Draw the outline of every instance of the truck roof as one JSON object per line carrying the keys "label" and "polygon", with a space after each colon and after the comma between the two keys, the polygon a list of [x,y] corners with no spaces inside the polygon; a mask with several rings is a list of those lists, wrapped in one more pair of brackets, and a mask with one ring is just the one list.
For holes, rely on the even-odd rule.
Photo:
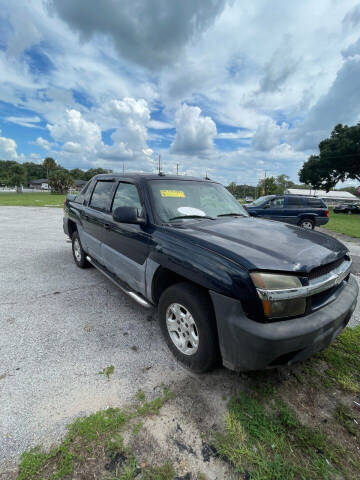
{"label": "truck roof", "polygon": [[215,183],[219,183],[207,178],[203,178],[184,175],[168,175],[163,173],[159,174],[154,173],[134,172],[129,172],[121,173],[113,172],[115,173],[101,174],[96,175],[92,178],[101,179],[106,179],[123,178],[143,180],[174,180],[197,181],[206,181]]}

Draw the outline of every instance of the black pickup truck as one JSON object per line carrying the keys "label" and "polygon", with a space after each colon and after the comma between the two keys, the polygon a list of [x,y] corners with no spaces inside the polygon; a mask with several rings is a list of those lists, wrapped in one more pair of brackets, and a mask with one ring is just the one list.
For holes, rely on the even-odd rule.
{"label": "black pickup truck", "polygon": [[347,324],[355,308],[358,291],[358,284],[350,273],[351,261],[347,248],[335,238],[292,225],[250,217],[246,211],[222,185],[213,181],[190,177],[131,173],[99,175],[90,180],[79,195],[67,197],[64,207],[64,231],[71,239],[75,263],[82,268],[94,266],[143,307],[157,307],[160,326],[168,346],[180,361],[196,372],[206,372],[221,362],[228,368],[245,371],[298,362],[327,346]]}

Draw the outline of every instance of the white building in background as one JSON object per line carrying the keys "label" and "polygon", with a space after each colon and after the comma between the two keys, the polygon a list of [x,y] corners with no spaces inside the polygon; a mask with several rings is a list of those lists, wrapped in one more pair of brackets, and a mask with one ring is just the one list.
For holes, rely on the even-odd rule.
{"label": "white building in background", "polygon": [[323,199],[327,205],[333,205],[343,203],[360,203],[360,199],[354,195],[349,192],[343,191],[331,191],[327,192],[322,190],[306,189],[296,189],[290,188],[285,190],[284,194],[303,196],[312,196]]}

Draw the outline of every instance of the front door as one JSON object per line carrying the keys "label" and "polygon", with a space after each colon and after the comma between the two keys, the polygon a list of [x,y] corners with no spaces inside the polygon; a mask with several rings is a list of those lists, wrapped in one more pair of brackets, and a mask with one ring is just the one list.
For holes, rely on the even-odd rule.
{"label": "front door", "polygon": [[[110,224],[110,228],[105,237],[102,246],[102,256],[105,262],[105,266],[119,278],[125,282],[136,291],[145,294],[145,270],[151,238],[150,234],[146,232],[146,227],[141,225],[133,224],[119,223],[114,221],[110,214],[107,219]],[[115,194],[111,211],[114,211],[117,207],[126,206],[137,207],[139,216],[145,215],[144,208],[136,184],[124,182],[119,182]]]}
{"label": "front door", "polygon": [[96,184],[91,196],[88,206],[84,207],[82,213],[83,231],[82,235],[84,238],[83,242],[87,252],[92,257],[93,257],[101,263],[103,263],[101,253],[101,244],[106,234],[106,228],[108,228],[108,216],[110,209],[114,188],[116,184],[115,181],[99,180]]}
{"label": "front door", "polygon": [[284,220],[283,215],[284,217],[284,197],[276,197],[269,201],[263,208],[264,208],[262,213],[261,214],[262,218],[267,218],[273,220],[278,220],[282,221]]}

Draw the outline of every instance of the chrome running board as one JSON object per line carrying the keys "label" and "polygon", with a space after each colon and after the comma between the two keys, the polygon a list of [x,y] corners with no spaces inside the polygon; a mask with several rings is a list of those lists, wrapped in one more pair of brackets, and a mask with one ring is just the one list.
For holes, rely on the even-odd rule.
{"label": "chrome running board", "polygon": [[97,261],[93,260],[90,256],[86,256],[86,260],[111,281],[121,290],[131,298],[137,302],[137,303],[146,308],[153,308],[153,305],[144,298],[139,294],[135,292],[128,289],[126,285],[119,280],[112,274],[105,269],[105,267],[101,266]]}

